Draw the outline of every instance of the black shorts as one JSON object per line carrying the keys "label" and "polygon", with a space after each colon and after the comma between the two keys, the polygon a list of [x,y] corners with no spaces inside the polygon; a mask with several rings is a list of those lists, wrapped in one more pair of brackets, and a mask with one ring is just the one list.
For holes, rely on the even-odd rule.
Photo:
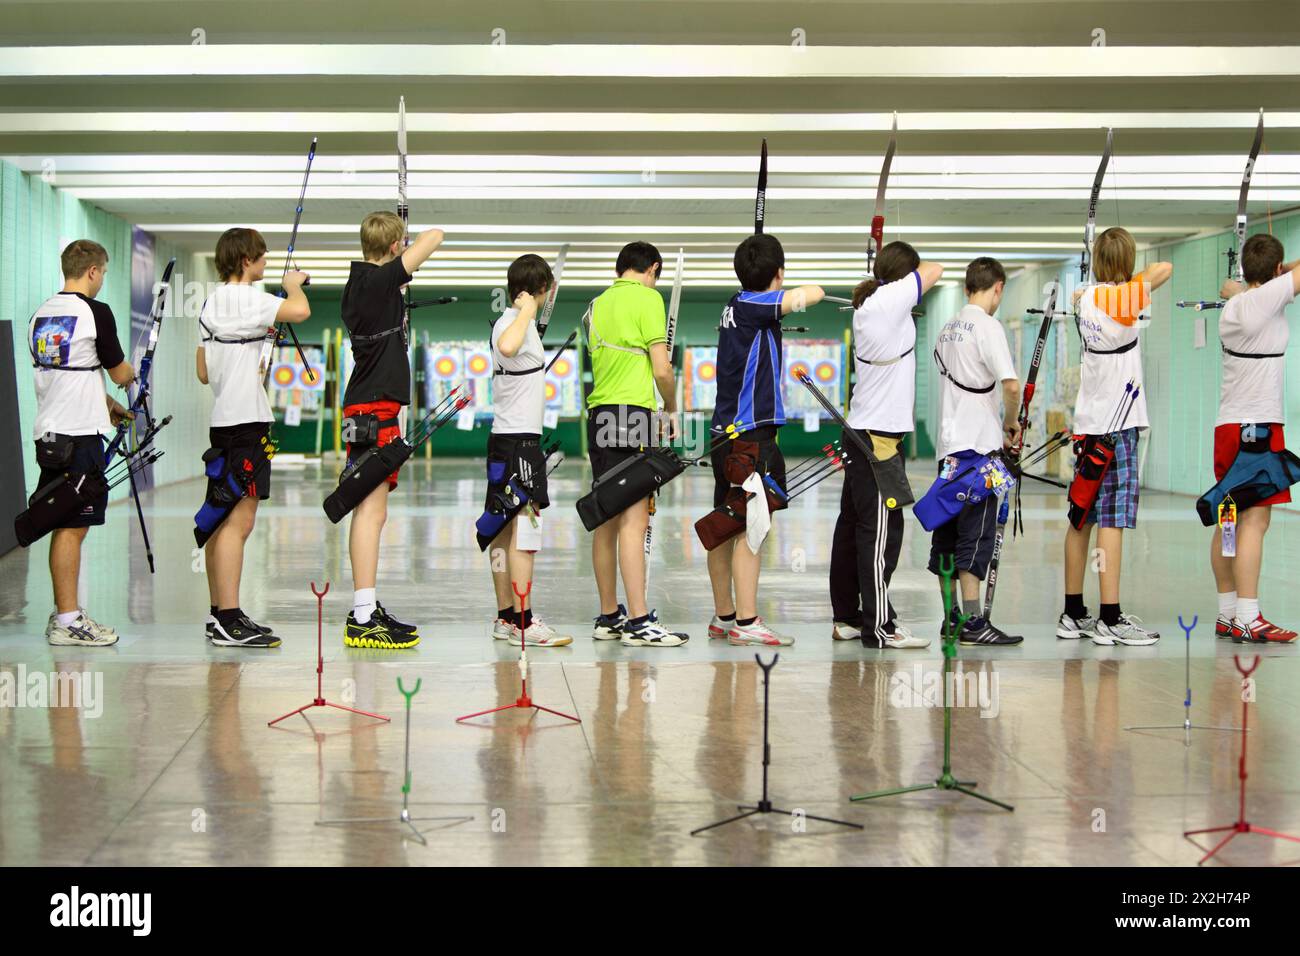
{"label": "black shorts", "polygon": [[993,554],[1000,498],[995,494],[989,494],[981,502],[965,504],[955,518],[936,529],[932,534],[931,552],[928,567],[931,573],[939,575],[939,557],[950,554],[955,556],[955,571],[968,571],[983,581]]}
{"label": "black shorts", "polygon": [[[786,491],[786,465],[784,457],[776,441],[777,426],[767,426],[740,433],[735,440],[752,442],[758,445],[756,470],[761,474],[769,474],[782,490]],[[713,449],[710,456],[715,483],[714,494],[714,508],[721,507],[731,486],[725,472],[725,463],[728,456],[733,450],[733,442],[727,441]]]}
{"label": "black shorts", "polygon": [[[230,452],[238,453],[242,450],[248,455],[260,455],[261,439],[269,435],[271,424],[264,421],[244,424],[209,428],[210,446]],[[256,499],[265,500],[270,498],[271,478],[271,462],[267,460],[259,465],[252,478],[252,487],[256,489]],[[209,492],[216,479],[209,479]]]}
{"label": "black shorts", "polygon": [[[105,444],[102,436],[98,434],[77,436],[54,435],[55,440],[71,442],[72,452],[69,463],[62,467],[40,467],[37,489],[42,488],[66,474],[103,474],[105,470]],[[92,499],[78,512],[69,515],[59,526],[63,528],[77,528],[104,525],[108,497],[107,492]]]}
{"label": "black shorts", "polygon": [[[513,476],[525,489],[540,511],[550,505],[547,479],[546,462],[540,443],[540,436],[529,434],[503,434],[493,433],[488,437],[487,456],[507,462],[506,477]],[[485,510],[494,506],[490,489],[485,500]]]}
{"label": "black shorts", "polygon": [[621,405],[603,405],[588,409],[587,426],[588,451],[593,473],[593,479],[597,479],[621,462],[633,456],[640,450],[654,445],[654,412],[644,407]]}

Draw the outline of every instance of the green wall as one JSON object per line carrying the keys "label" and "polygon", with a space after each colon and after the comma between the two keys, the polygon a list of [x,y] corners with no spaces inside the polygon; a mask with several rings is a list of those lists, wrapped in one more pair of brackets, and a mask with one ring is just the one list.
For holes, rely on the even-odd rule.
{"label": "green wall", "polygon": [[[67,242],[85,237],[104,245],[110,257],[108,276],[100,298],[113,309],[122,345],[130,358],[131,225],[124,220],[69,195],[41,177],[25,174],[8,162],[0,161],[0,319],[12,320],[21,424],[25,449],[24,472],[27,494],[34,490],[37,477],[31,433],[35,412],[35,398],[25,336],[29,318],[43,300],[61,289],[60,253]],[[210,277],[203,262],[164,243],[157,243],[156,256],[159,272],[169,256],[178,256],[174,309],[165,321],[156,350],[153,383],[155,414],[173,416],[173,421],[158,438],[167,455],[155,466],[155,481],[160,484],[192,476],[197,470],[206,439],[210,398],[194,377],[194,352],[198,342],[196,316],[203,299],[203,285]],[[126,404],[124,393],[109,385],[110,394]],[[191,286],[182,310],[183,282]],[[123,485],[113,491],[116,498],[127,493]]]}

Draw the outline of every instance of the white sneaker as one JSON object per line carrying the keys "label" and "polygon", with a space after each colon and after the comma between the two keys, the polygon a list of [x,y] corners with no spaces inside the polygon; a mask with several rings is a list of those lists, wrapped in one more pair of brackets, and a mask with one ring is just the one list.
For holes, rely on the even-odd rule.
{"label": "white sneaker", "polygon": [[744,626],[735,623],[727,632],[728,644],[740,646],[754,645],[777,646],[789,646],[794,643],[793,638],[777,634],[761,617],[757,617],[750,625]]}
{"label": "white sneaker", "polygon": [[514,625],[498,617],[494,622],[492,628],[491,635],[494,640],[509,640],[511,636]]}
{"label": "white sneaker", "polygon": [[1095,636],[1098,623],[1098,620],[1090,616],[1076,619],[1063,612],[1059,617],[1056,632],[1057,639],[1079,639]]}
{"label": "white sneaker", "polygon": [[1095,632],[1092,636],[1093,644],[1108,645],[1121,644],[1131,646],[1145,646],[1157,643],[1160,636],[1158,632],[1152,631],[1141,626],[1140,619],[1133,615],[1121,614],[1121,621],[1112,627],[1101,621],[1097,622]]}
{"label": "white sneaker", "polygon": [[595,619],[592,638],[598,641],[619,640],[623,635],[623,630],[627,623],[628,619],[624,605],[619,604],[615,613],[608,615],[601,615]]}
{"label": "white sneaker", "polygon": [[708,628],[708,637],[711,639],[725,639],[728,635],[728,631],[734,624],[734,616],[732,622],[725,621],[715,614],[710,621]]}
{"label": "white sneaker", "polygon": [[914,648],[919,649],[930,646],[930,640],[913,635],[905,626],[896,622],[893,636],[885,639],[885,646],[892,648]]}
{"label": "white sneaker", "polygon": [[111,628],[100,624],[89,617],[84,610],[80,608],[78,617],[68,625],[59,625],[56,618],[51,619],[51,627],[47,628],[47,640],[49,644],[59,646],[71,646],[104,647],[116,644],[119,638],[117,632]]}
{"label": "white sneaker", "polygon": [[833,622],[832,639],[835,641],[844,641],[859,640],[862,632],[860,627],[841,622]]}
{"label": "white sneaker", "polygon": [[678,632],[672,632],[663,627],[658,620],[656,611],[651,611],[647,620],[636,626],[626,621],[622,626],[621,644],[626,646],[675,647],[688,643],[689,635]]}
{"label": "white sneaker", "polygon": [[507,640],[513,646],[522,646],[526,642],[528,646],[553,647],[565,646],[572,643],[572,636],[558,634],[555,630],[535,615],[523,634],[516,625],[509,625],[511,632]]}

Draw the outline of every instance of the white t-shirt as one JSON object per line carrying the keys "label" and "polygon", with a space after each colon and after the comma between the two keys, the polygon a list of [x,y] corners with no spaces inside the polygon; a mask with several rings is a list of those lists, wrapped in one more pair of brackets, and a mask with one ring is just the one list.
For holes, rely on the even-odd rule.
{"label": "white t-shirt", "polygon": [[[1118,285],[1108,283],[1085,287],[1080,302],[1080,333],[1087,348],[1083,351],[1079,392],[1077,396],[1073,429],[1076,434],[1100,435],[1109,432],[1117,409],[1125,398],[1126,386],[1131,380],[1138,389],[1138,394],[1121,428],[1149,428],[1141,353],[1138,317],[1149,307],[1149,293],[1140,274],[1127,283]],[[1130,343],[1137,343],[1121,354],[1098,354],[1093,350],[1110,351]]]}
{"label": "white t-shirt", "polygon": [[542,435],[545,397],[544,352],[541,339],[534,322],[529,322],[522,344],[514,356],[506,357],[498,349],[499,338],[517,317],[520,310],[511,307],[493,324],[491,340],[494,369],[513,371],[539,370],[528,374],[493,374],[493,407],[494,413],[492,432],[496,434],[521,434]]}
{"label": "white t-shirt", "polygon": [[922,287],[919,272],[915,271],[901,279],[878,287],[853,314],[854,347],[856,376],[847,420],[854,429],[907,434],[914,429],[915,376],[916,372],[916,327],[910,311],[921,302]]}
{"label": "white t-shirt", "polygon": [[[200,316],[201,330],[209,380],[214,396],[211,427],[221,427],[274,420],[260,366],[262,342],[284,300],[250,285],[227,283],[218,287],[204,304]],[[242,343],[220,339],[247,339]]]}
{"label": "white t-shirt", "polygon": [[[1230,299],[1225,306],[1219,325],[1219,337],[1223,346],[1234,351],[1249,354],[1270,354],[1285,353],[1289,342],[1289,327],[1284,310],[1294,299],[1293,278],[1289,272],[1252,289],[1247,289]],[[1285,423],[1285,357],[1251,359],[1232,356],[1224,352],[1223,357],[1223,376],[1217,424],[1244,423]]]}
{"label": "white t-shirt", "polygon": [[[976,305],[968,304],[942,328],[937,338],[935,349],[952,379],[940,373],[940,433],[937,451],[939,459],[957,452],[971,450],[984,455],[999,449],[1003,444],[1001,382],[1017,377],[1006,336],[1000,322]],[[951,379],[971,388],[994,387],[986,393],[977,394],[958,387]]]}
{"label": "white t-shirt", "polygon": [[28,323],[28,347],[36,366],[33,370],[37,404],[33,435],[37,440],[48,434],[80,436],[101,433],[111,428],[102,370],[85,370],[101,364],[101,354],[114,366],[124,360],[111,313],[106,305],[70,292],[61,292],[45,300]]}

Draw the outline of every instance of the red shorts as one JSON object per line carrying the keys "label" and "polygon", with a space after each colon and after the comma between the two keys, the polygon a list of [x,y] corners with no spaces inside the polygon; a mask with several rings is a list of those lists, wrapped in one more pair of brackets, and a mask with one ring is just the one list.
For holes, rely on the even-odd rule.
{"label": "red shorts", "polygon": [[[1231,466],[1239,451],[1241,425],[1230,423],[1216,426],[1214,434],[1213,468],[1216,481],[1221,480]],[[1270,451],[1282,451],[1285,447],[1284,427],[1279,424],[1261,423],[1267,424],[1271,431],[1270,442]],[[1260,502],[1261,505],[1287,504],[1292,501],[1289,488]]]}
{"label": "red shorts", "polygon": [[[382,420],[399,418],[401,406],[397,401],[383,400],[373,402],[356,404],[345,406],[343,410],[343,417],[365,414],[375,414]],[[401,436],[400,424],[379,429],[376,447],[383,447]],[[387,481],[390,491],[396,489],[398,482],[398,472],[394,471],[388,476]],[[352,447],[350,442],[347,446],[348,461],[352,461]]]}

